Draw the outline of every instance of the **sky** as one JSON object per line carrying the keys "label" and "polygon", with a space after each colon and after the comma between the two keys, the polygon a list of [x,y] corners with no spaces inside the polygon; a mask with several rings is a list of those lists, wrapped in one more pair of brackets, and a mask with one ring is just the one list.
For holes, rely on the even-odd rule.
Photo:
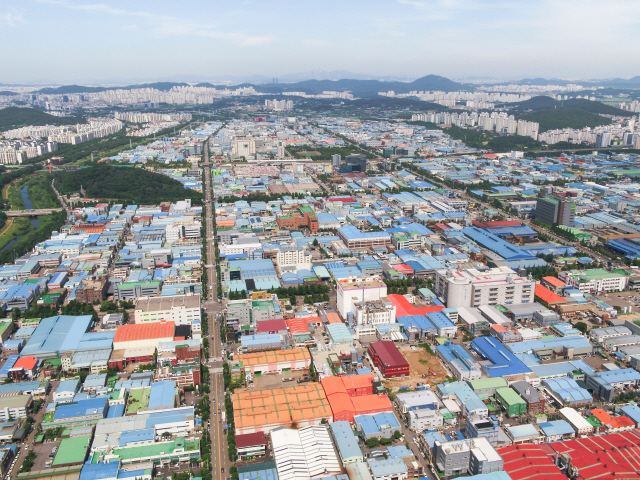
{"label": "sky", "polygon": [[431,73],[457,79],[474,77],[508,79],[540,77],[573,79],[626,78],[640,75],[640,17],[635,0],[527,0],[267,0],[128,0],[1,0],[0,5],[0,35],[4,64],[0,72],[0,83],[64,83],[101,84],[169,80],[200,81],[253,76],[278,77],[305,72],[349,71],[356,74],[414,79]]}

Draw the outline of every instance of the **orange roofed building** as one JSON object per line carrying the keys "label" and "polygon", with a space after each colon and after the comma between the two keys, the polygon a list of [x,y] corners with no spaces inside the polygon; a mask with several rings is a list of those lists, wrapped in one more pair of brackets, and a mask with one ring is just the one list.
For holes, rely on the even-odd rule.
{"label": "orange roofed building", "polygon": [[298,428],[313,425],[319,425],[323,419],[329,420],[332,416],[332,412],[321,384],[312,382],[295,386],[275,389],[237,393],[232,396],[236,435],[259,432],[269,433],[273,429],[284,426]]}
{"label": "orange roofed building", "polygon": [[630,418],[626,416],[612,416],[602,409],[592,409],[591,414],[607,427],[607,433],[617,433],[622,431],[635,429],[635,422]]}
{"label": "orange roofed building", "polygon": [[355,416],[366,414],[372,414],[383,412],[392,411],[392,406],[391,402],[387,396],[374,394],[373,389],[373,380],[375,376],[372,374],[366,374],[362,375],[334,377],[324,377],[321,382],[333,413],[333,421],[338,421],[342,420],[346,421],[353,422]]}
{"label": "orange roofed building", "polygon": [[305,347],[285,350],[255,352],[244,354],[240,354],[238,358],[240,365],[240,369],[244,372],[250,372],[254,375],[279,374],[286,372],[304,370],[308,369],[311,361],[311,357],[309,352]]}

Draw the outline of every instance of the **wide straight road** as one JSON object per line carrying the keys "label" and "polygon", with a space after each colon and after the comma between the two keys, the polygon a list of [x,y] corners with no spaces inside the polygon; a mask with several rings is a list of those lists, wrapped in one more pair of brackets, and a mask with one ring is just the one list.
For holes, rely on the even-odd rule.
{"label": "wide straight road", "polygon": [[226,436],[224,432],[222,417],[221,413],[225,411],[224,404],[224,382],[222,374],[223,341],[220,337],[220,321],[215,318],[222,311],[222,307],[217,296],[217,280],[214,238],[213,231],[213,196],[211,178],[211,169],[209,161],[209,141],[202,145],[205,151],[204,174],[204,189],[206,208],[205,227],[207,258],[207,289],[204,307],[207,314],[209,347],[210,357],[208,363],[210,374],[210,380],[209,384],[210,392],[211,411],[209,432],[211,439],[211,458],[212,478],[226,479],[229,475],[230,462],[228,458]]}

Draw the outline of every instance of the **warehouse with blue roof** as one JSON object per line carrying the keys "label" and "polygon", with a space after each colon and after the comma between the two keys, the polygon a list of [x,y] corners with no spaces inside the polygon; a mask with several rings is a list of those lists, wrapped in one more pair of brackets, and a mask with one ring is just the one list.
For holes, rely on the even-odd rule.
{"label": "warehouse with blue roof", "polygon": [[560,404],[566,407],[571,407],[589,405],[593,402],[593,398],[586,389],[581,387],[574,379],[567,377],[561,378],[543,380],[542,384],[547,392]]}
{"label": "warehouse with blue roof", "polygon": [[45,358],[56,357],[67,351],[77,350],[82,341],[90,342],[84,336],[92,326],[93,320],[91,315],[75,316],[59,315],[52,317],[42,319],[22,351],[20,356],[33,356],[37,358]]}
{"label": "warehouse with blue roof", "polygon": [[176,383],[175,381],[164,380],[166,381],[161,381],[151,384],[151,390],[149,400],[148,411],[171,409],[175,407]]}
{"label": "warehouse with blue roof", "polygon": [[364,457],[350,423],[346,421],[336,421],[330,424],[334,440],[343,465],[346,465],[351,463],[364,461]]}
{"label": "warehouse with blue roof", "polygon": [[502,377],[529,373],[532,371],[509,350],[496,339],[488,337],[479,337],[472,340],[472,348],[482,357],[492,362],[492,365],[482,365],[482,370],[490,377]]}

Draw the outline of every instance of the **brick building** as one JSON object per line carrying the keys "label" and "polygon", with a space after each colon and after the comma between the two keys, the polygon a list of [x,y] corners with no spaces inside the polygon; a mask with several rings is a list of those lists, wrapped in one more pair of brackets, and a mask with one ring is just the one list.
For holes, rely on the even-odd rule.
{"label": "brick building", "polygon": [[92,277],[87,280],[83,281],[83,283],[76,288],[76,300],[81,303],[87,303],[92,304],[95,302],[101,302],[106,299],[106,294],[108,287],[108,281],[106,281],[100,277]]}
{"label": "brick building", "polygon": [[319,228],[318,218],[313,210],[310,206],[290,207],[282,206],[283,211],[282,214],[278,215],[276,220],[277,224],[280,229],[295,230],[299,230],[305,227],[309,228],[313,232],[317,232]]}

